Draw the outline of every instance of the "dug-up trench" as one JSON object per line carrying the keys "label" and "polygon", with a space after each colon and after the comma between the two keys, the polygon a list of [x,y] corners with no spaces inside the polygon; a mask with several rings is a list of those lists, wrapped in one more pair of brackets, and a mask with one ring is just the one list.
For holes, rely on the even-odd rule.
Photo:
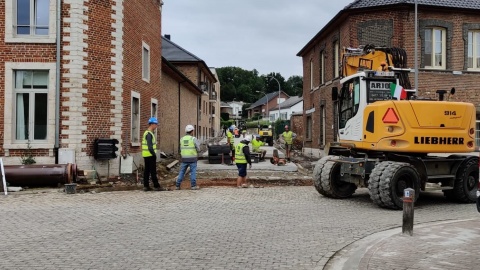
{"label": "dug-up trench", "polygon": [[[294,172],[274,171],[263,171],[249,170],[247,179],[250,187],[260,188],[276,186],[312,186],[312,180],[313,160],[297,155],[291,159],[298,166],[298,171]],[[143,167],[139,167],[132,175],[123,175],[119,178],[97,181],[93,184],[85,179],[78,179],[78,184],[76,188],[77,193],[118,191],[137,190],[142,190]],[[197,185],[202,188],[215,187],[236,187],[237,172],[234,168],[233,170],[197,170]],[[161,186],[169,190],[175,190],[175,181],[179,173],[180,163],[178,163],[169,169],[167,166],[175,163],[176,157],[171,157],[162,158],[157,164],[157,173]],[[189,173],[187,173],[181,186],[181,189],[190,189]]]}

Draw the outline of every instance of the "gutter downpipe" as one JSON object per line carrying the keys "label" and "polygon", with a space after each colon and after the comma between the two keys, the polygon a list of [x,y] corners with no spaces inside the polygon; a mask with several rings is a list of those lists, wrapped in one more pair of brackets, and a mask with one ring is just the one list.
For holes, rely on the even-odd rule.
{"label": "gutter downpipe", "polygon": [[55,143],[54,148],[55,164],[58,164],[59,137],[60,129],[60,70],[60,66],[61,62],[60,59],[61,55],[60,51],[61,47],[61,24],[60,26],[61,20],[61,8],[62,0],[57,0],[56,15],[56,80],[55,85],[56,85],[55,108]]}
{"label": "gutter downpipe", "polygon": [[[178,135],[179,141],[181,138],[181,84],[187,81],[185,80],[178,82],[178,117]],[[180,153],[180,145],[178,145],[178,153]]]}

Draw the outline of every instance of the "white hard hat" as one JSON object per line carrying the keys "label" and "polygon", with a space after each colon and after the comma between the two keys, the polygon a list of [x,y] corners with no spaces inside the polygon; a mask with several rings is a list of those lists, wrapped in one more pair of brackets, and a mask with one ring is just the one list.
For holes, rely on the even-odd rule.
{"label": "white hard hat", "polygon": [[251,136],[246,136],[245,141],[250,142],[251,142],[252,138]]}
{"label": "white hard hat", "polygon": [[189,132],[194,130],[194,129],[193,125],[187,125],[185,128],[185,132]]}

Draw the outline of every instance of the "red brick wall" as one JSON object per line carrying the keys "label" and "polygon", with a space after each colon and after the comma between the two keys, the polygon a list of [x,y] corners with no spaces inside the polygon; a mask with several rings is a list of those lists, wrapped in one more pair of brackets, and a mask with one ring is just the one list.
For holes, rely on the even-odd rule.
{"label": "red brick wall", "polygon": [[85,30],[85,34],[88,35],[88,44],[86,61],[88,61],[88,72],[86,76],[88,82],[85,86],[88,90],[84,97],[88,100],[84,105],[87,109],[84,114],[88,120],[84,124],[88,127],[84,132],[87,136],[86,143],[86,149],[82,149],[89,155],[93,155],[93,143],[96,138],[110,138],[113,132],[110,131],[111,125],[110,119],[114,116],[111,111],[113,107],[111,101],[113,98],[111,93],[113,89],[111,76],[113,72],[111,59],[114,55],[111,50],[113,38],[111,34],[112,28],[112,21],[111,14],[113,1],[101,2],[95,1],[85,3],[88,8],[88,30]]}
{"label": "red brick wall", "polygon": [[[131,90],[140,93],[141,111],[140,121],[142,129],[146,129],[146,125],[150,117],[151,107],[151,98],[155,98],[160,102],[164,95],[161,85],[161,15],[157,1],[140,1],[124,1],[124,42],[123,47],[124,51],[123,104],[123,133],[130,134],[131,104],[130,106],[131,94]],[[150,48],[150,82],[145,82],[142,78],[142,41],[148,44]],[[133,147],[129,144],[129,152],[140,152],[140,147]],[[159,128],[157,134],[163,132]],[[124,147],[130,142],[125,142]],[[140,134],[143,135],[143,130]]]}

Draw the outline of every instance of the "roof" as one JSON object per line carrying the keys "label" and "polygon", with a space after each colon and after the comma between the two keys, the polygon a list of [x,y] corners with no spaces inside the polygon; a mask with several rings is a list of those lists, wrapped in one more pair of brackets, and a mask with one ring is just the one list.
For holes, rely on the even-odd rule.
{"label": "roof", "polygon": [[[417,0],[417,5],[433,6],[438,7],[458,8],[473,9],[480,9],[480,0]],[[350,9],[365,8],[379,6],[393,5],[400,4],[410,4],[415,5],[415,0],[356,0],[350,4],[345,7],[344,10]]]}
{"label": "roof", "polygon": [[269,110],[278,110],[279,105],[281,109],[285,109],[290,108],[299,103],[303,101],[303,97],[295,96],[290,97],[290,98],[283,102],[271,109]]}
{"label": "roof", "polygon": [[168,61],[173,62],[203,62],[203,60],[199,58],[185,49],[168,39],[162,36],[162,56],[166,58]]}
{"label": "roof", "polygon": [[374,7],[383,7],[403,5],[409,5],[414,6],[416,1],[418,6],[431,7],[435,7],[452,9],[480,10],[480,0],[355,0],[345,7],[339,12],[316,34],[297,54],[297,56],[302,56],[317,38],[325,31],[331,27],[331,25],[342,17],[342,15],[347,14],[351,11],[359,9],[366,9]]}
{"label": "roof", "polygon": [[203,63],[205,69],[211,76],[216,83],[218,81],[212,71],[211,67],[208,67],[204,61],[172,41],[166,37],[162,36],[162,56],[170,62],[175,63],[181,62],[182,63],[188,62],[197,63]]}
{"label": "roof", "polygon": [[226,102],[221,101],[220,106],[220,107],[225,108],[223,107],[230,108],[232,107]]}
{"label": "roof", "polygon": [[276,92],[272,92],[265,95],[261,98],[255,102],[248,108],[246,109],[249,110],[255,108],[259,106],[267,104],[267,102],[271,100],[275,97],[278,96],[278,92],[274,91]]}

